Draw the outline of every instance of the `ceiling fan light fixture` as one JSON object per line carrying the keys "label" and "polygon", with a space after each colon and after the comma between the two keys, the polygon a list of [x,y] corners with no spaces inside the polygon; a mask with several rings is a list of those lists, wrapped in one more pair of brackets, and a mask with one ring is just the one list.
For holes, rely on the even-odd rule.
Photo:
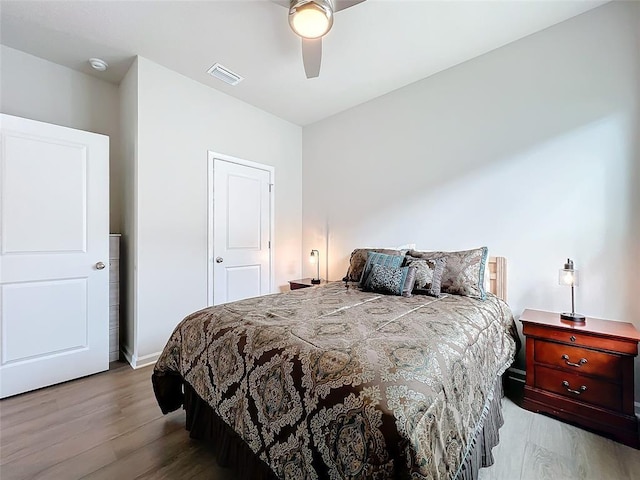
{"label": "ceiling fan light fixture", "polygon": [[331,29],[333,22],[333,8],[330,0],[313,0],[309,1],[293,1],[289,13],[289,23],[293,31],[301,37],[311,39],[319,38],[325,35]]}

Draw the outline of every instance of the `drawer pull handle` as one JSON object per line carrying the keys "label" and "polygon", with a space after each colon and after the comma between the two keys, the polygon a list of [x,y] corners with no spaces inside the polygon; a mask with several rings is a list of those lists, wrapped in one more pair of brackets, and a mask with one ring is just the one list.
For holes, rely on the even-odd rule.
{"label": "drawer pull handle", "polygon": [[571,342],[575,342],[576,341],[576,337],[572,335],[569,339]]}
{"label": "drawer pull handle", "polygon": [[581,367],[582,365],[587,363],[587,359],[585,358],[581,358],[578,363],[574,363],[569,361],[569,357],[567,354],[563,354],[561,358],[564,360],[567,365],[575,367]]}
{"label": "drawer pull handle", "polygon": [[570,388],[570,386],[569,382],[565,380],[565,381],[562,382],[562,384],[566,389],[569,392],[578,395],[587,390],[587,387],[584,385],[581,386],[579,390],[575,390]]}

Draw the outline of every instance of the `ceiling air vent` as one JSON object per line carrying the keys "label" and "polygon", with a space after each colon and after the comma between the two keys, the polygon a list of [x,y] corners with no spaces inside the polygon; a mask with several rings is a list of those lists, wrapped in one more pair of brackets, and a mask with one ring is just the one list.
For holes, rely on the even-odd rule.
{"label": "ceiling air vent", "polygon": [[234,86],[244,79],[243,77],[231,71],[218,63],[216,63],[206,72],[218,79],[223,81],[228,84]]}

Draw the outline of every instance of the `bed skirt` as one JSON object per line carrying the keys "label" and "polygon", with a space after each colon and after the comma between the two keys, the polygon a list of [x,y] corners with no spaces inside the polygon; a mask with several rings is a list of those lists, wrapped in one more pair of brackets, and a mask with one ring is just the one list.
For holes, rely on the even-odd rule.
{"label": "bed skirt", "polygon": [[258,458],[249,447],[213,410],[205,401],[200,398],[190,385],[184,382],[184,408],[186,412],[186,428],[190,433],[191,438],[203,440],[211,444],[213,452],[216,456],[218,465],[225,467],[232,467],[235,471],[234,478],[245,480],[277,480],[277,476],[272,471],[267,464]]}
{"label": "bed skirt", "polygon": [[501,400],[504,396],[503,383],[503,377],[498,377],[494,386],[493,392],[489,396],[478,425],[474,437],[468,446],[466,454],[461,466],[454,480],[477,480],[479,469],[493,465],[494,461],[492,450],[499,442],[499,429],[503,426],[504,422],[501,405]]}
{"label": "bed skirt", "polygon": [[[190,385],[183,382],[184,393],[183,402],[186,413],[186,428],[190,433],[190,437],[210,443],[220,466],[234,468],[236,478],[244,480],[273,480],[277,478],[268,465],[258,458],[241,438],[223,421],[218,417],[210,406],[200,398]],[[503,395],[502,378],[498,377],[493,392],[488,399],[474,437],[467,449],[463,462],[454,480],[476,480],[480,468],[492,465],[494,461],[491,449],[499,443],[498,429],[504,424],[501,407],[501,399]]]}

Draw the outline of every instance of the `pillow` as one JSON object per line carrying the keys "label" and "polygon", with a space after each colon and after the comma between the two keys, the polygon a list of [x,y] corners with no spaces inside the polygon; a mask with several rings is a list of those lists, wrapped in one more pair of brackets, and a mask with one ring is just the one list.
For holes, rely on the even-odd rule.
{"label": "pillow", "polygon": [[490,282],[491,277],[489,265],[487,260],[487,263],[485,267],[484,280],[484,287],[486,293],[491,292],[491,280]]}
{"label": "pillow", "polygon": [[401,267],[404,260],[404,256],[395,255],[391,255],[369,251],[367,254],[367,260],[363,269],[361,277],[359,284],[360,287],[363,287],[364,281],[370,273],[372,266],[376,264],[388,266],[393,267]]}
{"label": "pillow", "polygon": [[403,245],[388,247],[384,247],[385,249],[402,250],[408,251],[409,250],[414,249],[415,251],[416,245],[415,243],[408,243]]}
{"label": "pillow", "polygon": [[353,250],[350,259],[350,264],[347,272],[343,280],[344,281],[360,282],[365,264],[367,260],[367,255],[369,251],[391,255],[398,255],[404,257],[407,251],[405,250],[385,249],[363,248]]}
{"label": "pillow", "polygon": [[415,267],[396,267],[378,264],[373,264],[369,274],[366,278],[363,289],[386,294],[410,297],[415,281],[415,277],[416,271]]}
{"label": "pillow", "polygon": [[438,297],[441,295],[441,284],[442,278],[446,264],[446,257],[442,257],[431,259],[417,258],[406,255],[404,266],[412,266],[416,268],[416,272],[415,293],[426,294]]}
{"label": "pillow", "polygon": [[444,293],[467,296],[484,300],[486,296],[484,281],[488,251],[487,247],[482,247],[465,251],[443,252],[425,252],[410,250],[407,254],[413,257],[431,260],[441,257],[446,257],[446,263],[442,279],[441,290]]}

